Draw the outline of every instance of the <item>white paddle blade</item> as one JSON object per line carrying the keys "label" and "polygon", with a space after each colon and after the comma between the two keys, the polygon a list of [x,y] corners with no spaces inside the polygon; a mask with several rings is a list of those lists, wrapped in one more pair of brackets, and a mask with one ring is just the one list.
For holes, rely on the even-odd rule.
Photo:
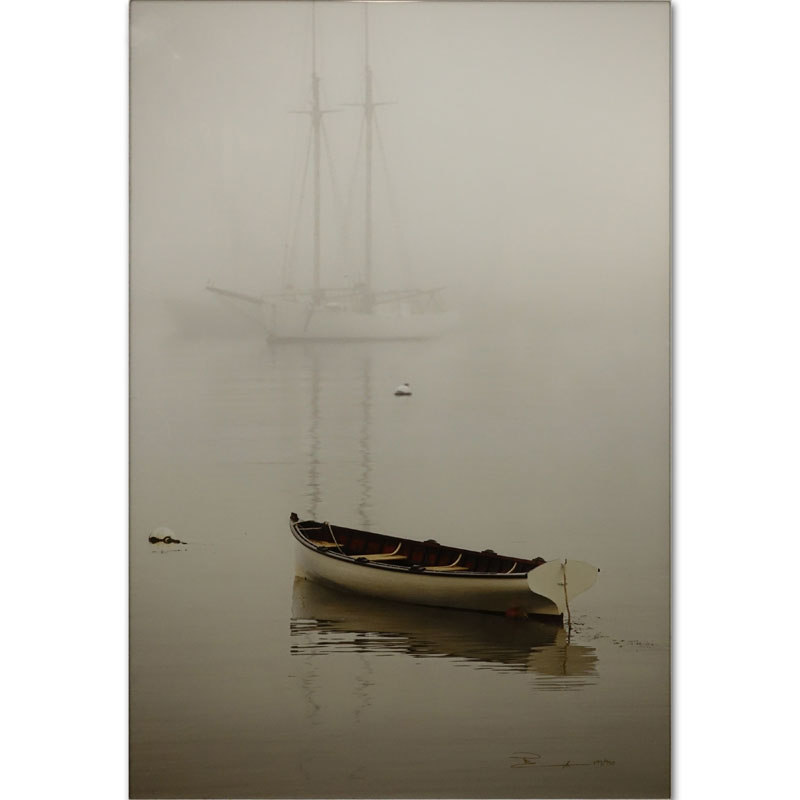
{"label": "white paddle blade", "polygon": [[527,580],[530,590],[536,594],[546,597],[554,603],[562,614],[566,611],[567,605],[575,597],[589,589],[597,580],[599,569],[585,562],[570,560],[562,561],[550,561],[535,568],[527,573]]}

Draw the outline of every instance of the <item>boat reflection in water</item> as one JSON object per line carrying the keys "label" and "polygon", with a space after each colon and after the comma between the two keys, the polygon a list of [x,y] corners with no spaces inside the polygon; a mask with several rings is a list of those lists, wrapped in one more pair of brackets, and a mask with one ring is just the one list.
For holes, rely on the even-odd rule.
{"label": "boat reflection in water", "polygon": [[417,658],[439,657],[452,660],[463,666],[495,670],[530,672],[543,679],[542,688],[565,689],[577,688],[595,683],[597,658],[594,647],[571,644],[562,625],[530,619],[512,621],[501,616],[467,611],[423,607],[384,601],[343,592],[297,577],[293,589],[292,618],[290,625],[292,640],[291,653],[298,656],[319,656],[337,653],[371,653],[377,655],[405,655]]}

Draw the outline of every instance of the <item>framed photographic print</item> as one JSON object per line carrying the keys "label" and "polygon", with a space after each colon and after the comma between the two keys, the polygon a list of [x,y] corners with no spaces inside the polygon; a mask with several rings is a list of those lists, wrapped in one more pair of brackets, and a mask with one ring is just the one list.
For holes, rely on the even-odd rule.
{"label": "framed photographic print", "polygon": [[668,2],[372,2],[133,0],[130,5],[130,793],[132,798],[662,798],[670,795],[670,440],[671,10]]}

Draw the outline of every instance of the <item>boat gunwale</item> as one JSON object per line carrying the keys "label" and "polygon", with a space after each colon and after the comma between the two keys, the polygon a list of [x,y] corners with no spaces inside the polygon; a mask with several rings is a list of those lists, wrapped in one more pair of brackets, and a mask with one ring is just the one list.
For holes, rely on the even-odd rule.
{"label": "boat gunwale", "polygon": [[[310,551],[342,562],[360,566],[428,577],[474,579],[495,579],[527,581],[528,573],[542,564],[537,564],[529,570],[522,572],[503,573],[499,572],[445,571],[430,570],[418,565],[407,566],[380,561],[360,560],[356,557],[339,552],[332,548],[319,547],[306,537],[299,526],[312,520],[290,522],[291,531],[296,540]],[[346,529],[373,536],[396,540],[407,544],[424,546],[424,542],[354,529]],[[450,549],[463,553],[476,556],[488,555],[478,551],[436,544],[443,549]],[[489,557],[514,558],[491,553]],[[321,523],[335,528],[343,526],[330,526],[330,523]]]}

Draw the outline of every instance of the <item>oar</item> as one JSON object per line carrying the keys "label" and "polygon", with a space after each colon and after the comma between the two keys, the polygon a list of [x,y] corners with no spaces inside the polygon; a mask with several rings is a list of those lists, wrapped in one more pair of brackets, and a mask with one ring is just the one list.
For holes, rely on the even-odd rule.
{"label": "oar", "polygon": [[597,579],[599,568],[584,562],[564,559],[564,561],[550,561],[535,568],[527,573],[527,582],[531,591],[550,600],[555,604],[562,615],[566,612],[570,614],[569,605],[570,600],[589,589]]}

